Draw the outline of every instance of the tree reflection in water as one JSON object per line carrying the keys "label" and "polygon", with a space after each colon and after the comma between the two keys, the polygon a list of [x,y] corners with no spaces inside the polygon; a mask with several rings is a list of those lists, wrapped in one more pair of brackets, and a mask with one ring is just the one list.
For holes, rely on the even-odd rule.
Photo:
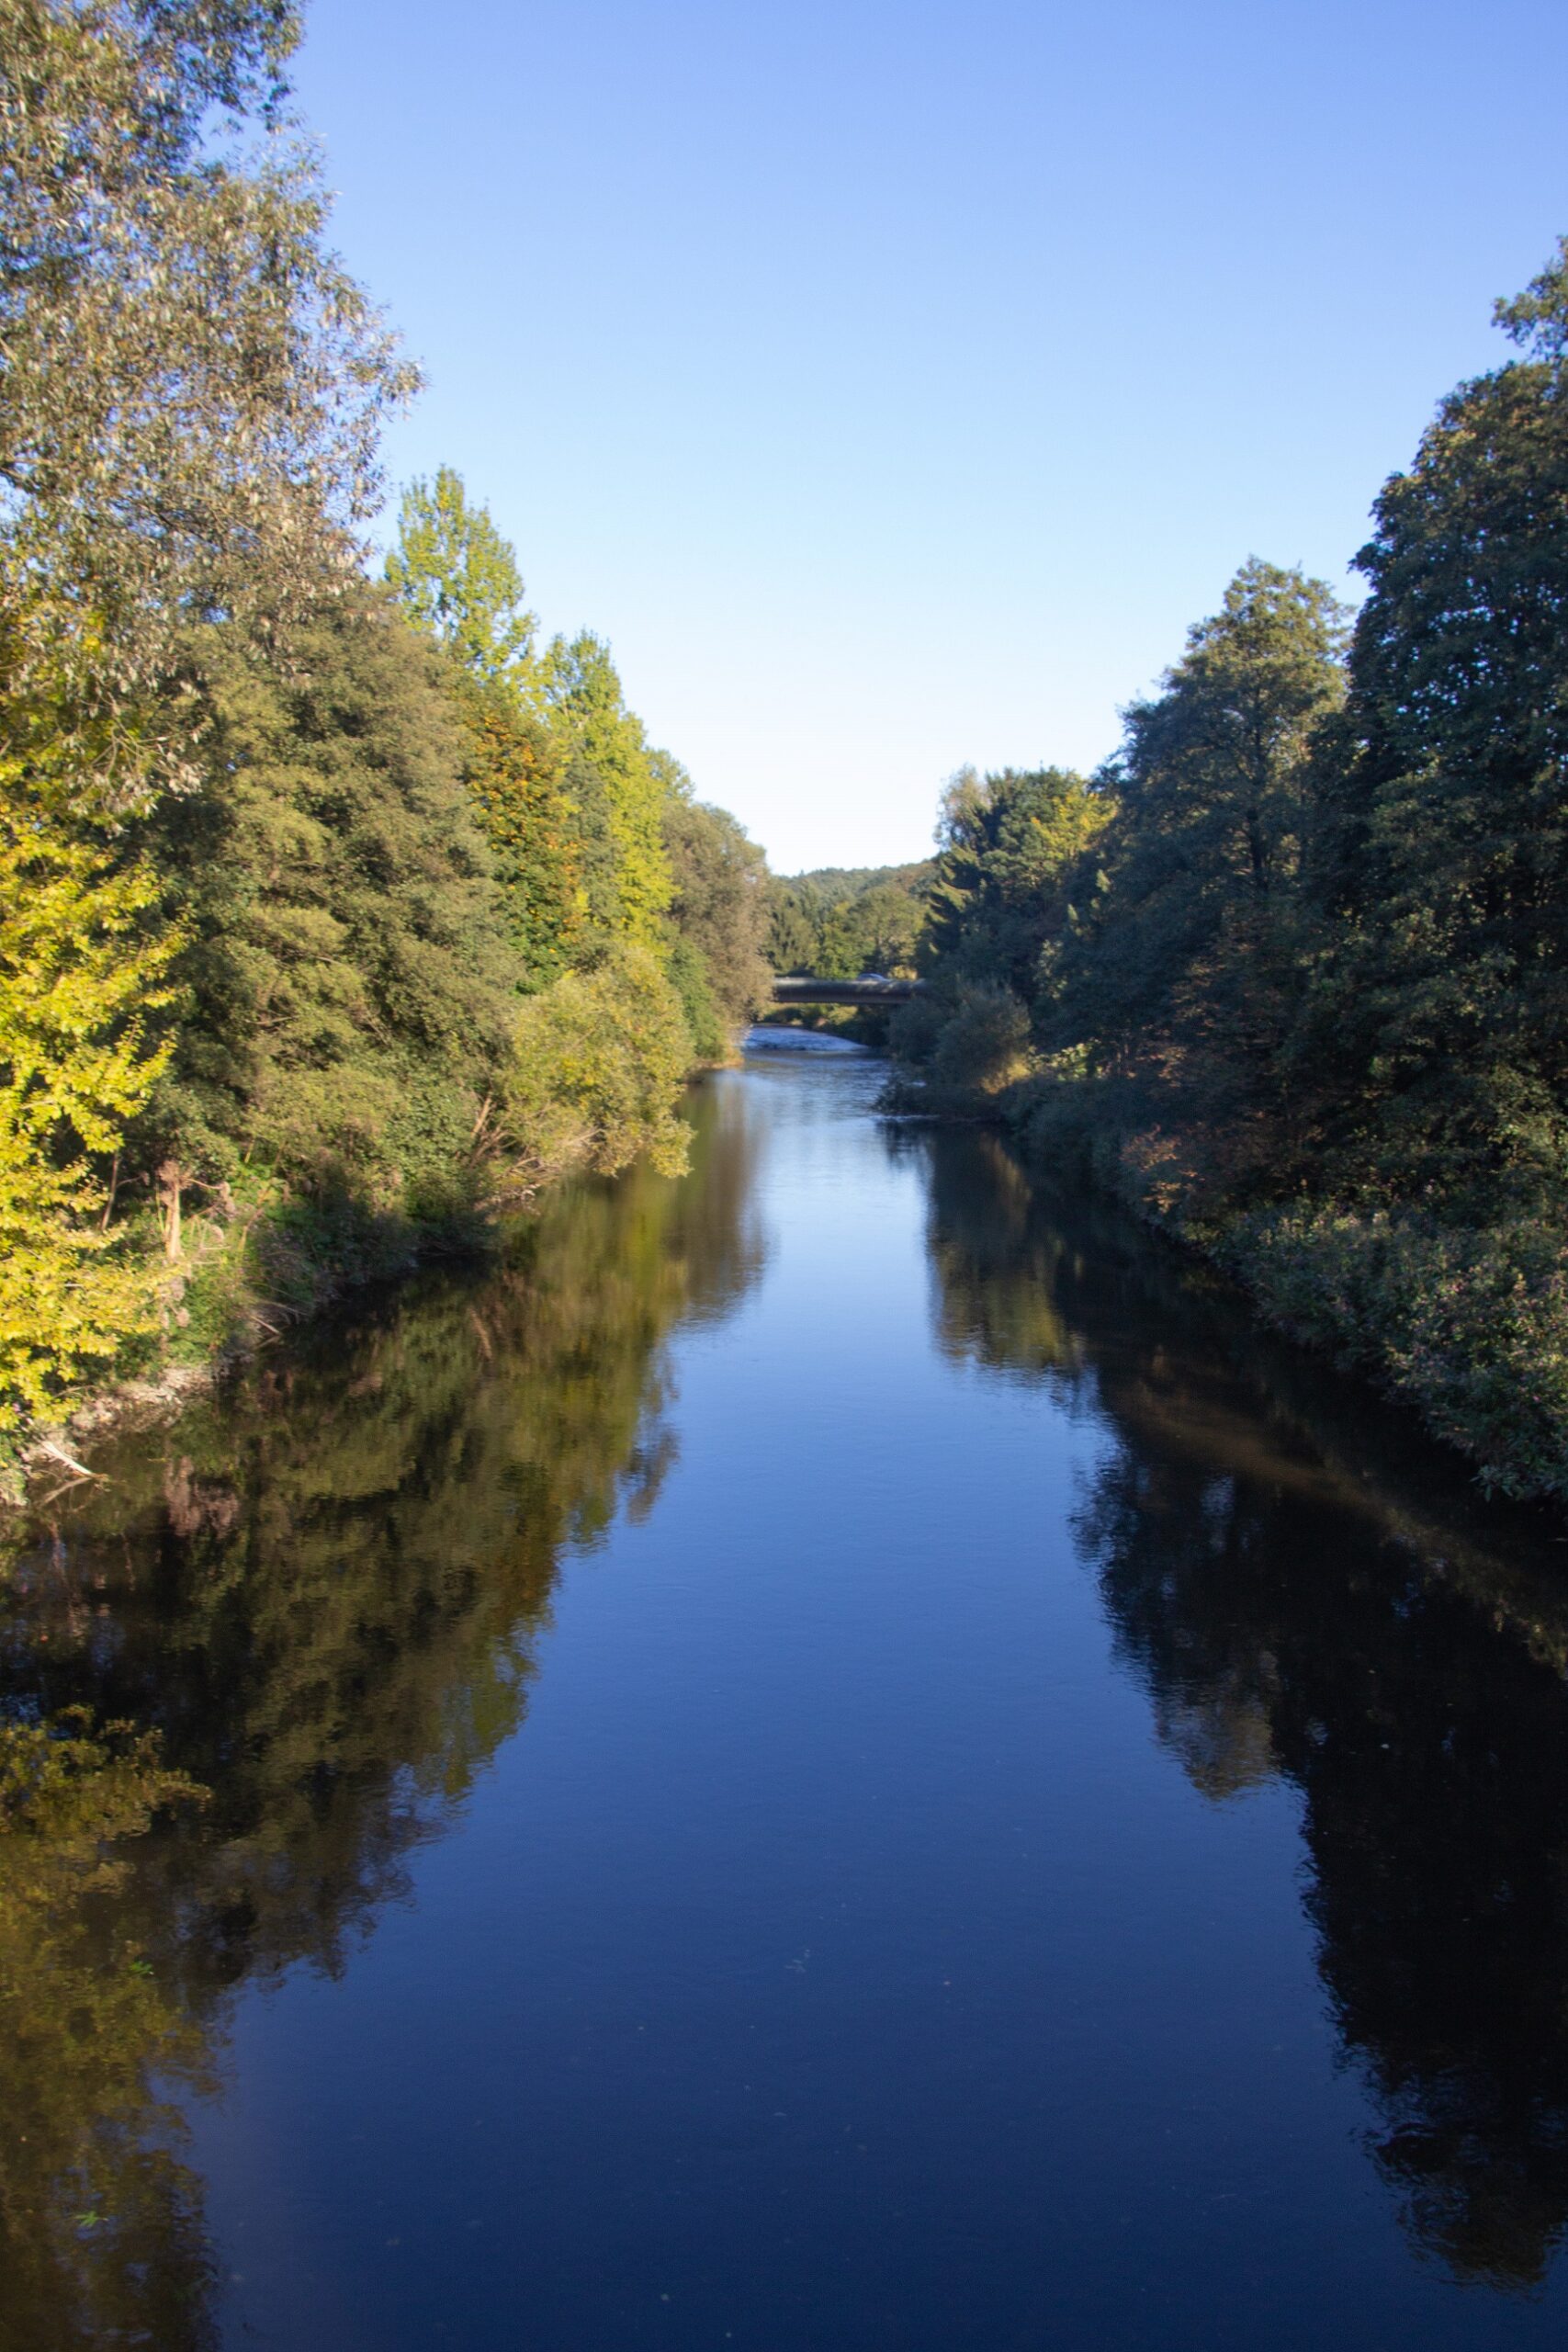
{"label": "tree reflection in water", "polygon": [[[193,2352],[214,2342],[199,2184],[179,2157],[178,2118],[166,2092],[212,2084],[232,1989],[304,1962],[335,1973],[381,1905],[402,1890],[410,1849],[440,1831],[520,1717],[561,1558],[599,1540],[618,1508],[648,1510],[671,1461],[664,1345],[678,1323],[724,1314],[760,1272],[748,1135],[738,1099],[721,1085],[695,1094],[691,1172],[673,1182],[647,1171],[564,1188],[517,1232],[502,1265],[467,1282],[447,1275],[260,1369],[235,1396],[95,1458],[103,1476],[28,1528],[5,1561],[0,1692],[17,1741],[42,1721],[70,1733],[72,1708],[157,1733],[160,1749],[129,1735],[95,1759],[82,1747],[51,1748],[82,1762],[73,1810],[10,1802],[28,1776],[11,1775],[0,1843],[0,2098],[9,2125],[0,2151],[0,2346],[38,2351],[124,2344]],[[201,1806],[181,1799],[180,1774],[209,1792]]]}
{"label": "tree reflection in water", "polygon": [[1370,2144],[1416,2241],[1460,2277],[1525,2288],[1540,2279],[1568,2216],[1568,1603],[1558,1531],[1478,1502],[1472,1490],[1392,1414],[1259,1331],[1219,1283],[1108,1207],[1032,1185],[1001,1145],[986,1135],[942,1133],[893,1142],[931,1159],[930,1246],[938,1278],[939,1343],[952,1355],[1046,1384],[1104,1417],[1115,1441],[1081,1498],[1075,1537],[1099,1579],[1121,1657],[1147,1691],[1159,1736],[1205,1797],[1220,1802],[1275,1773],[1301,1791],[1320,1970],[1342,2045],[1362,2072],[1378,2118]]}

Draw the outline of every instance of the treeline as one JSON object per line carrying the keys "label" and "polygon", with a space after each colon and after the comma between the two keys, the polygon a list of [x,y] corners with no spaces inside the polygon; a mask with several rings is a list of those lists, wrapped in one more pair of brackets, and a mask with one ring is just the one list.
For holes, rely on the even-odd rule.
{"label": "treeline", "polygon": [[924,916],[924,890],[935,868],[930,860],[904,865],[874,868],[828,868],[770,880],[767,954],[773,972],[848,979],[872,970],[892,976],[914,973],[916,949]]}
{"label": "treeline", "polygon": [[765,991],[766,878],[760,852],[647,739],[599,639],[537,640],[513,551],[449,470],[409,491],[384,580],[369,578],[362,531],[383,500],[379,428],[417,383],[384,324],[329,250],[318,170],[288,112],[285,73],[300,28],[292,0],[0,0],[0,1431],[53,1413],[82,1381],[211,1348],[239,1314],[292,1312],[337,1280],[406,1258],[419,1234],[459,1229],[487,1200],[576,1158],[605,1167],[680,1149],[675,1094],[692,1066],[718,1058]]}
{"label": "treeline", "polygon": [[1489,1484],[1511,1493],[1568,1494],[1568,241],[1540,278],[1495,312],[1518,356],[1445,399],[1409,469],[1387,482],[1359,563],[1370,591],[1353,619],[1320,582],[1256,560],[1245,566],[1152,696],[1130,707],[1120,752],[1091,779],[1057,770],[960,777],[947,794],[921,961],[933,987],[898,1019],[897,1049],[930,1103],[993,1107],[1055,1155],[1082,1147],[1124,1194],[1226,1262],[1283,1325],[1368,1366],[1416,1399],[1432,1427],[1476,1457]]}

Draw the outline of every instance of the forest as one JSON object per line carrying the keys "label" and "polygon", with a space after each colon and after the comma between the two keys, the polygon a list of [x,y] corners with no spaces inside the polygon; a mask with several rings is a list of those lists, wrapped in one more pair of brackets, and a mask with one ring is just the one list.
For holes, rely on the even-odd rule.
{"label": "forest", "polygon": [[564,1167],[679,1158],[678,1092],[764,1000],[769,907],[761,854],[645,735],[604,642],[590,632],[540,642],[513,549],[454,470],[408,486],[384,563],[368,535],[386,497],[380,432],[419,385],[391,331],[332,253],[320,166],[290,109],[287,73],[301,24],[292,0],[0,0],[0,1453],[104,1381],[196,1363],[293,1319],[348,1283],[473,1240],[484,1211]]}
{"label": "forest", "polygon": [[945,794],[917,959],[930,990],[896,1017],[897,1105],[1003,1120],[1042,1158],[1089,1166],[1124,1199],[1238,1277],[1274,1321],[1412,1399],[1434,1431],[1472,1457],[1487,1487],[1508,1495],[1568,1497],[1568,239],[1541,274],[1494,313],[1516,354],[1442,400],[1409,468],[1384,484],[1358,564],[1367,593],[1355,613],[1302,571],[1249,560],[1152,694],[1127,707],[1121,748],[1093,776],[1056,768],[956,776]]}

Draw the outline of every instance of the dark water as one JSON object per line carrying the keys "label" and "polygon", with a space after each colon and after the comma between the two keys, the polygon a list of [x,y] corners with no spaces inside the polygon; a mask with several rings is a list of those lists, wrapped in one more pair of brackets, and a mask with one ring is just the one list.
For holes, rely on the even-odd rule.
{"label": "dark water", "polygon": [[10,1839],[0,1865],[0,2345],[293,2352],[981,2352],[1560,2346],[1568,2315],[1568,1544],[1493,1510],[1392,1418],[1258,1334],[1214,1287],[1104,1210],[1030,1184],[992,1138],[878,1125],[871,1065],[759,1066],[702,1091],[691,1176],[577,1187],[550,1202],[500,1272],[444,1280],[268,1366],[239,1396],[99,1459],[109,1478],[60,1499],[14,1562],[0,1660],[13,1713],[78,1703],[163,1730],[166,1757],[211,1790],[95,1877],[80,1842]]}

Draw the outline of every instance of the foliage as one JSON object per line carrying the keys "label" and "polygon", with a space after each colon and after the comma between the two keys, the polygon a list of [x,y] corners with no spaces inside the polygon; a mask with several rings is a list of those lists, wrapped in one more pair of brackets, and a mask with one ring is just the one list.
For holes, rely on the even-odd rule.
{"label": "foliage", "polygon": [[143,1106],[167,1059],[168,1046],[149,1042],[149,1026],[171,1002],[166,973],[175,941],[147,927],[160,888],[146,861],[118,859],[105,837],[71,810],[70,778],[51,718],[58,705],[16,690],[0,710],[0,1429],[14,1425],[17,1413],[43,1411],[73,1376],[110,1361],[126,1336],[148,1326],[150,1304],[144,1274],[107,1226],[107,1197],[97,1172],[117,1149],[125,1124]]}
{"label": "foliage", "polygon": [[[279,74],[299,30],[288,0],[0,0],[0,333],[7,358],[0,386],[0,526],[9,554],[6,606],[24,675],[64,673],[73,695],[109,713],[162,684],[171,642],[193,607],[238,614],[311,602],[351,551],[350,531],[378,499],[377,438],[381,416],[412,385],[374,311],[322,243],[326,205],[311,157],[289,138]],[[233,126],[259,122],[262,146],[250,153],[215,136],[214,108]],[[177,768],[186,742],[177,707],[170,715],[166,750]]]}
{"label": "foliage", "polygon": [[386,560],[386,578],[412,625],[444,649],[448,658],[450,692],[463,731],[465,780],[506,901],[513,942],[522,956],[525,986],[543,985],[577,959],[585,939],[588,899],[583,879],[587,860],[581,809],[564,781],[569,745],[548,721],[531,656],[536,620],[523,609],[523,584],[514,551],[453,469],[443,467],[432,485],[416,481],[402,499],[397,545]]}
{"label": "foliage", "polygon": [[754,1018],[771,1001],[772,972],[764,955],[769,919],[765,860],[735,820],[725,811],[695,800],[687,789],[671,792],[665,808],[665,843],[673,882],[671,916],[681,944],[697,956],[716,1020],[716,1042],[705,1043],[694,1025],[693,1034],[703,1059],[722,1059],[728,1050],[728,1035]]}
{"label": "foliage", "polygon": [[1568,1494],[1568,1250],[1561,1225],[1512,1212],[1476,1227],[1437,1216],[1420,1208],[1352,1209],[1324,1204],[1254,1211],[1225,1223],[1216,1252],[1243,1279],[1278,1323],[1346,1361],[1369,1367],[1417,1399],[1432,1430],[1479,1460],[1487,1488],[1512,1495]]}
{"label": "foliage", "polygon": [[618,673],[604,641],[586,630],[570,640],[554,638],[539,667],[543,705],[565,749],[564,781],[576,809],[581,840],[586,908],[585,944],[593,954],[617,938],[656,948],[672,889],[662,824],[671,785],[665,764],[649,744],[642,723],[626,705]]}
{"label": "foliage", "polygon": [[1410,470],[1387,483],[1375,507],[1376,534],[1359,560],[1372,587],[1355,630],[1346,726],[1323,763],[1324,840],[1318,889],[1327,935],[1298,1055],[1305,1080],[1326,1093],[1325,1125],[1338,1181],[1401,1186],[1479,1184],[1556,1194],[1568,1146],[1562,1108],[1568,1074],[1568,941],[1562,920],[1568,870],[1568,577],[1562,537],[1568,486],[1568,247],[1500,318],[1527,356],[1458,389],[1440,407]]}
{"label": "foliage", "polygon": [[166,1074],[138,1130],[144,1159],[172,1157],[208,1182],[228,1180],[251,1162],[307,1191],[425,1214],[460,1194],[470,1144],[511,1053],[515,966],[501,906],[461,781],[461,748],[439,663],[370,591],[365,589],[289,637],[286,667],[235,628],[206,630],[189,648],[189,673],[207,717],[212,782],[203,792],[166,799],[147,829],[150,855],[173,892],[187,942],[175,968],[185,990],[184,1013]]}
{"label": "foliage", "polygon": [[891,1026],[892,1049],[907,1069],[922,1072],[943,1102],[964,1109],[965,1095],[987,1102],[1014,1087],[1039,1065],[1033,1030],[1048,994],[1049,974],[1072,916],[1071,893],[1081,886],[1089,854],[1112,819],[1115,804],[1109,795],[1069,771],[1052,769],[980,776],[962,770],[944,793],[917,959],[931,991],[899,1011]]}
{"label": "foliage", "polygon": [[582,877],[589,859],[578,807],[565,786],[565,746],[543,719],[522,705],[508,686],[460,676],[454,683],[454,706],[466,731],[462,768],[475,816],[489,845],[513,944],[522,958],[525,986],[539,987],[583,957],[588,931],[588,895]]}
{"label": "foliage", "polygon": [[1009,988],[992,982],[960,980],[929,1052],[931,1073],[935,1085],[958,1091],[966,1089],[983,1098],[999,1094],[1027,1075],[1033,1063],[1027,1008]]}
{"label": "foliage", "polygon": [[[1568,1214],[1568,243],[1526,293],[1496,312],[1521,355],[1443,401],[1411,469],[1384,486],[1359,563],[1371,589],[1353,628],[1322,582],[1252,560],[1151,697],[1128,708],[1122,747],[1080,807],[1098,820],[1032,870],[1030,836],[1010,831],[1021,779],[960,780],[950,796],[922,955],[936,999],[902,1015],[896,1039],[932,1104],[996,1102],[1058,1151],[1075,1136],[1126,1196],[1226,1260],[1280,1321],[1377,1370],[1507,1492],[1568,1495],[1568,1290],[1561,1238]],[[1005,1002],[1029,1020],[1040,1066],[1026,1083],[1007,1082]]]}
{"label": "foliage", "polygon": [[775,973],[808,973],[820,978],[851,978],[872,969],[891,976],[913,976],[925,911],[925,892],[933,870],[930,861],[900,867],[820,870],[771,882],[767,955]]}
{"label": "foliage", "polygon": [[684,1158],[683,1128],[673,1114],[674,1094],[691,1061],[692,1044],[676,991],[660,958],[648,947],[630,943],[591,970],[567,974],[523,1005],[497,1135],[497,1145],[529,1173],[545,1173],[579,1161],[605,1172],[623,1167],[643,1148],[660,1169],[677,1170]]}
{"label": "foliage", "polygon": [[513,547],[502,537],[483,504],[470,504],[461,478],[450,468],[441,467],[432,482],[419,479],[405,491],[400,508],[398,543],[386,559],[385,577],[413,621],[444,644],[466,671],[493,685],[515,685],[525,671],[537,622],[524,607],[524,587]]}

